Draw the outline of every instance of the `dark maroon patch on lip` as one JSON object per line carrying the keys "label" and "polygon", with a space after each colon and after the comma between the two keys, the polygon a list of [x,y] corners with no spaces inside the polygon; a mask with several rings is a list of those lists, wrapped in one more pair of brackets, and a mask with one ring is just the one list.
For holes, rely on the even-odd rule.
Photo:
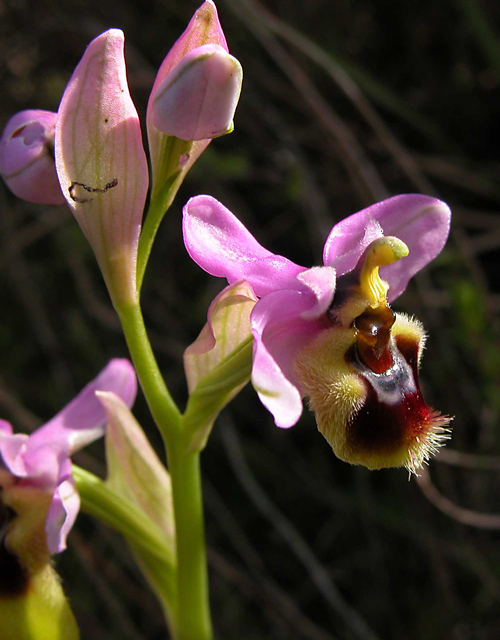
{"label": "dark maroon patch on lip", "polygon": [[418,342],[399,336],[389,345],[394,365],[385,372],[380,374],[375,373],[361,361],[354,349],[348,356],[348,360],[356,368],[363,379],[367,392],[367,398],[362,408],[353,418],[347,429],[347,442],[352,451],[386,455],[396,453],[403,448],[408,448],[415,440],[427,431],[432,423],[433,412],[424,401],[419,387],[418,372]]}
{"label": "dark maroon patch on lip", "polygon": [[419,343],[414,339],[399,335],[394,336],[397,348],[406,361],[411,367],[417,387],[419,386],[418,369],[418,363]]}
{"label": "dark maroon patch on lip", "polygon": [[365,380],[368,395],[364,405],[349,425],[347,431],[347,444],[353,451],[388,455],[395,453],[403,447],[407,447],[410,442],[424,432],[430,423],[431,411],[425,402],[419,390],[413,393],[404,395],[397,404],[387,404],[380,401],[375,391],[369,382]]}
{"label": "dark maroon patch on lip", "polygon": [[5,532],[7,531],[9,522],[16,516],[15,511],[3,505],[0,498],[0,598],[18,597],[26,593],[29,585],[29,577],[27,571],[16,556],[9,551],[5,543]]}

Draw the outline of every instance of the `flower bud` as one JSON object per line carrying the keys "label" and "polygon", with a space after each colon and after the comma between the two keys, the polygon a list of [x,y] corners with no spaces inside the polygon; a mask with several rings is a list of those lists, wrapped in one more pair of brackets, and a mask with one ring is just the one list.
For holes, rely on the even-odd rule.
{"label": "flower bud", "polygon": [[151,122],[162,133],[188,141],[200,141],[223,135],[233,130],[233,118],[241,90],[242,78],[241,64],[220,45],[208,44],[197,48],[184,57],[152,95]]}
{"label": "flower bud", "polygon": [[[210,64],[207,60],[196,62],[193,69],[187,70],[183,62],[184,58],[205,45],[216,45],[228,53],[228,46],[218,18],[216,6],[212,0],[205,0],[192,17],[186,29],[170,50],[159,68],[148,103],[147,114],[147,127],[152,173],[152,198],[160,193],[171,180],[173,175],[177,175],[177,186],[210,142],[212,137],[195,141],[192,137],[187,143],[177,138],[178,134],[193,135],[196,127],[191,124],[191,131],[187,132],[186,125],[189,119],[184,119],[182,127],[178,125],[181,120],[180,108],[175,108],[173,92],[179,97],[179,92],[169,79],[172,75],[178,77],[177,84],[184,91],[190,77],[206,74],[203,70]],[[158,109],[156,99],[168,86],[170,88],[161,102],[170,103],[170,112],[174,108],[176,124],[168,126],[160,121],[168,119],[154,114]],[[164,129],[177,132],[172,135],[163,133]],[[169,206],[163,206],[164,211]],[[160,129],[155,122],[160,124]]]}
{"label": "flower bud", "polygon": [[71,78],[62,97],[56,131],[56,162],[58,174],[67,202],[93,249],[115,306],[134,303],[138,296],[136,282],[137,251],[143,212],[148,186],[148,172],[139,119],[128,88],[124,55],[124,35],[120,30],[110,29],[91,41]]}
{"label": "flower bud", "polygon": [[50,204],[59,205],[65,202],[56,173],[53,150],[55,129],[57,114],[48,111],[38,110],[26,110],[16,114],[8,121],[0,141],[0,173],[11,191],[18,197],[30,202],[41,204]]}

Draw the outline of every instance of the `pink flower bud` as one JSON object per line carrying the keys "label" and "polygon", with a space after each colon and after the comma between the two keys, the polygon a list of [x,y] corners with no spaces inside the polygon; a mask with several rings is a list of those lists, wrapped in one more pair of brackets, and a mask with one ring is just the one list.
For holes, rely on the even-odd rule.
{"label": "pink flower bud", "polygon": [[57,178],[53,153],[55,125],[58,114],[42,110],[26,110],[16,114],[8,121],[0,141],[0,173],[11,191],[17,196],[27,201],[42,204],[63,204],[65,200]]}
{"label": "pink flower bud", "polygon": [[[157,122],[168,120],[155,113],[164,102],[173,103],[175,93],[180,93],[168,79],[171,76],[177,76],[179,87],[185,87],[190,76],[204,73],[196,70],[208,63],[197,63],[189,73],[182,63],[183,59],[204,45],[217,45],[228,53],[226,40],[218,18],[216,7],[212,0],[206,0],[194,14],[186,29],[172,47],[159,68],[149,100],[147,112],[147,127],[153,179],[153,194],[159,192],[170,177],[172,170],[169,159],[175,141],[166,139],[165,130],[178,132],[166,134],[177,137],[179,133],[187,134],[186,121],[181,128],[179,122],[181,109],[178,108],[175,114],[177,119],[176,125],[167,127],[164,123],[157,127]],[[212,135],[207,138],[193,142],[188,149],[181,149],[179,161],[173,170],[182,169],[184,176],[210,142]],[[156,104],[157,99],[165,90],[166,94],[160,101],[160,105]],[[192,131],[196,128],[191,126]],[[178,67],[180,71],[175,71]]]}
{"label": "pink flower bud", "polygon": [[223,135],[231,131],[233,127],[233,118],[241,90],[242,78],[241,64],[220,45],[208,44],[196,48],[184,57],[152,94],[150,115],[152,124],[162,133],[188,141],[200,141]]}
{"label": "pink flower bud", "polygon": [[124,54],[124,35],[120,30],[112,29],[103,33],[91,42],[68,83],[61,102],[56,132],[56,166],[65,197],[74,215],[94,250],[109,291],[115,305],[129,304],[137,298],[136,271],[137,251],[143,211],[148,187],[148,171],[138,116],[130,95],[127,81]]}

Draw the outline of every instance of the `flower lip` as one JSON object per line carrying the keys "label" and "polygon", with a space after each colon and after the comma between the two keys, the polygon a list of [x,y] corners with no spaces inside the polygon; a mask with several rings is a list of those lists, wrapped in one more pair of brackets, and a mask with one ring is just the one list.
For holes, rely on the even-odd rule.
{"label": "flower lip", "polygon": [[346,431],[346,450],[350,451],[354,462],[363,464],[373,469],[391,466],[404,466],[412,473],[416,473],[418,468],[431,457],[449,436],[448,425],[451,419],[430,408],[424,400],[419,386],[418,367],[418,359],[421,346],[415,339],[415,335],[406,335],[405,330],[398,327],[395,337],[391,341],[390,349],[394,364],[384,372],[376,373],[357,358],[354,351],[350,352],[349,362],[359,373],[365,381],[366,398],[362,406],[351,419]]}

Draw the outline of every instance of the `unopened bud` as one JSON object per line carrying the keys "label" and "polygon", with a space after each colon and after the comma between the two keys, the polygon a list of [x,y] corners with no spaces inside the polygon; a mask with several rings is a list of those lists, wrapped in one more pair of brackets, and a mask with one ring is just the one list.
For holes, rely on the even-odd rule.
{"label": "unopened bud", "polygon": [[206,140],[223,135],[232,131],[234,114],[241,90],[242,78],[242,69],[240,63],[221,46],[214,44],[208,44],[196,48],[184,57],[157,88],[151,102],[152,106],[150,115],[152,124],[162,133],[188,141]]}

